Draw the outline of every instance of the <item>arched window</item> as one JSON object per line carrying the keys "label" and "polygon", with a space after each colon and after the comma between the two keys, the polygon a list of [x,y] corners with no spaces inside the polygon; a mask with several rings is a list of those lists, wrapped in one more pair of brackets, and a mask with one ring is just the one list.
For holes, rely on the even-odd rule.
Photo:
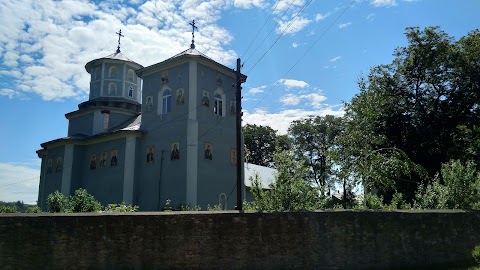
{"label": "arched window", "polygon": [[219,94],[215,94],[214,99],[214,113],[218,115],[223,116],[223,103],[222,96]]}
{"label": "arched window", "polygon": [[118,71],[117,67],[113,66],[111,68],[110,66],[109,73],[109,77],[112,78],[117,78]]}
{"label": "arched window", "polygon": [[134,79],[134,74],[133,70],[129,69],[127,75],[127,80],[132,81],[133,83]]}
{"label": "arched window", "polygon": [[100,76],[100,68],[97,67],[95,70],[95,77],[94,75],[95,80],[97,80],[101,79]]}
{"label": "arched window", "polygon": [[162,99],[162,114],[165,114],[171,111],[171,91],[169,90],[167,90],[163,92]]}
{"label": "arched window", "polygon": [[110,95],[114,95],[116,94],[116,90],[117,88],[115,83],[111,83],[109,84],[108,93]]}
{"label": "arched window", "polygon": [[129,88],[128,95],[129,97],[133,97],[133,88],[131,85]]}

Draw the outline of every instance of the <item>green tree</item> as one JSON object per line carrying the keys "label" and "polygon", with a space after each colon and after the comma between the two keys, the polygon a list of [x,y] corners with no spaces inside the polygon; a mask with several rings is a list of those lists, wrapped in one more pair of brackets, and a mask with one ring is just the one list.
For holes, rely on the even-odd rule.
{"label": "green tree", "polygon": [[247,162],[263,166],[273,167],[273,156],[275,151],[276,141],[277,136],[276,131],[271,128],[267,126],[255,125],[248,124],[243,127],[243,132],[245,145],[247,149]]}
{"label": "green tree", "polygon": [[333,170],[334,165],[333,158],[333,153],[337,148],[337,137],[342,131],[341,119],[330,115],[323,117],[318,116],[294,121],[289,128],[288,132],[292,140],[293,148],[298,160],[305,161],[309,169],[307,178],[310,182],[314,183],[320,188],[326,190],[333,188],[335,180]]}
{"label": "green tree", "polygon": [[56,213],[63,212],[64,212],[67,207],[68,201],[68,199],[61,193],[58,190],[53,193],[49,194],[47,198],[47,204],[50,212]]}
{"label": "green tree", "polygon": [[368,77],[359,79],[360,92],[345,106],[347,122],[344,143],[353,159],[352,166],[353,174],[371,187],[385,190],[390,197],[397,190],[403,193],[408,201],[412,199],[419,182],[425,179],[425,171],[431,179],[440,169],[442,164],[451,159],[473,159],[477,165],[479,161],[478,150],[470,147],[479,143],[478,128],[480,119],[478,101],[480,97],[480,63],[477,58],[480,53],[480,32],[476,30],[457,41],[436,27],[428,27],[423,30],[416,28],[407,28],[406,35],[409,46],[397,48],[394,53],[395,58],[391,64],[373,67]]}
{"label": "green tree", "polygon": [[252,192],[256,200],[248,205],[250,209],[259,210],[286,211],[293,211],[312,210],[319,206],[318,194],[317,190],[307,183],[305,179],[308,169],[301,163],[294,160],[293,154],[286,151],[281,151],[274,154],[274,159],[277,171],[274,181],[267,190],[263,189],[260,183],[261,179],[257,175],[251,180],[253,184]]}
{"label": "green tree", "polygon": [[87,190],[81,188],[77,190],[76,190],[73,196],[71,196],[69,201],[68,204],[68,210],[71,212],[96,212],[101,211],[102,208],[100,202],[97,201],[92,195],[87,192]]}

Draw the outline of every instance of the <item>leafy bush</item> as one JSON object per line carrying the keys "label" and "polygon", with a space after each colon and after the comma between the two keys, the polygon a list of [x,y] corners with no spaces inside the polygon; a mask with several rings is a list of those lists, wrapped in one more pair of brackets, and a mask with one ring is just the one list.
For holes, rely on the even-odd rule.
{"label": "leafy bush", "polygon": [[211,205],[207,204],[207,211],[222,211],[222,209],[221,205],[217,204],[218,205],[209,206]]}
{"label": "leafy bush", "polygon": [[476,262],[476,263],[480,265],[480,245],[478,245],[474,247],[472,251],[472,256]]}
{"label": "leafy bush", "polygon": [[68,204],[69,206],[68,211],[71,212],[96,212],[101,211],[102,208],[100,202],[97,201],[92,195],[88,194],[87,190],[81,188],[77,190],[76,190],[74,195],[70,197],[70,199]]}
{"label": "leafy bush", "polygon": [[67,206],[68,200],[64,195],[57,190],[53,193],[49,194],[47,198],[47,204],[50,212],[55,213],[64,212]]}
{"label": "leafy bush", "polygon": [[383,201],[383,196],[380,196],[380,197],[374,194],[367,193],[364,197],[364,204],[367,209],[372,209],[377,210],[384,209],[385,207]]}
{"label": "leafy bush", "polygon": [[105,212],[137,212],[139,207],[134,205],[127,205],[123,202],[120,204],[108,204],[106,208],[105,206]]}
{"label": "leafy bush", "polygon": [[415,208],[428,209],[480,209],[480,174],[476,171],[474,162],[468,162],[464,164],[457,160],[442,165],[441,174],[444,184],[441,183],[441,180],[439,174],[435,177],[432,183],[426,185],[424,184],[420,185],[416,193],[414,206]]}
{"label": "leafy bush", "polygon": [[42,211],[40,207],[38,206],[34,206],[30,207],[26,209],[26,213],[41,213]]}
{"label": "leafy bush", "polygon": [[391,204],[386,208],[390,210],[403,209],[411,209],[411,205],[406,202],[403,198],[403,194],[398,192],[396,192],[393,196],[391,203]]}
{"label": "leafy bush", "polygon": [[15,213],[17,210],[18,209],[14,206],[0,205],[0,213]]}
{"label": "leafy bush", "polygon": [[274,154],[274,160],[277,170],[274,182],[270,184],[270,190],[264,190],[261,185],[259,176],[257,175],[251,180],[253,185],[251,191],[255,198],[251,205],[246,205],[256,210],[291,211],[296,211],[311,210],[315,209],[318,201],[317,190],[305,181],[308,169],[300,162],[295,162],[292,154],[286,151],[281,151]]}

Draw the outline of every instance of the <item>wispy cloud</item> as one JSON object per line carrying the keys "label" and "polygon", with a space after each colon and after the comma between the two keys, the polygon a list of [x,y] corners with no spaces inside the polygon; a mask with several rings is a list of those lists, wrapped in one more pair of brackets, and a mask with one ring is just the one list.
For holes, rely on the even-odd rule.
{"label": "wispy cloud", "polygon": [[315,21],[318,21],[316,22],[324,20],[331,15],[329,14],[331,13],[322,14],[318,13],[320,14],[316,14],[315,19]]}
{"label": "wispy cloud", "polygon": [[335,62],[341,59],[343,57],[339,56],[337,56],[332,58],[328,61],[332,62]]}
{"label": "wispy cloud", "polygon": [[397,4],[396,0],[372,0],[370,1],[371,5],[372,5],[376,7],[389,7],[396,6]]}
{"label": "wispy cloud", "polygon": [[259,86],[261,87],[252,88],[247,92],[251,95],[253,95],[264,92],[264,89],[267,87],[265,86]]}
{"label": "wispy cloud", "polygon": [[349,27],[349,26],[353,24],[350,22],[346,22],[348,23],[343,23],[338,25],[338,28],[342,29],[345,28]]}
{"label": "wispy cloud", "polygon": [[304,81],[292,79],[281,79],[277,81],[279,82],[277,83],[284,85],[287,89],[294,88],[304,88],[309,86],[309,84]]}
{"label": "wispy cloud", "polygon": [[285,21],[278,21],[278,27],[276,30],[277,33],[293,34],[298,32],[305,28],[305,27],[311,23],[311,20],[308,19],[303,17],[296,17],[296,15],[292,16],[291,20]]}
{"label": "wispy cloud", "polygon": [[367,15],[366,20],[369,21],[374,21],[375,17],[375,13],[371,13]]}
{"label": "wispy cloud", "polygon": [[38,189],[40,172],[38,169],[34,169],[21,164],[9,163],[0,163],[0,201],[17,201],[19,197],[26,203],[31,204],[35,204],[38,197]]}
{"label": "wispy cloud", "polygon": [[316,116],[323,116],[327,115],[342,116],[344,115],[344,111],[341,105],[325,105],[320,109],[289,109],[283,110],[276,112],[270,112],[265,109],[257,109],[253,111],[244,111],[244,124],[253,124],[260,125],[269,126],[276,130],[281,134],[286,134],[290,125],[293,121],[298,120],[309,117]]}

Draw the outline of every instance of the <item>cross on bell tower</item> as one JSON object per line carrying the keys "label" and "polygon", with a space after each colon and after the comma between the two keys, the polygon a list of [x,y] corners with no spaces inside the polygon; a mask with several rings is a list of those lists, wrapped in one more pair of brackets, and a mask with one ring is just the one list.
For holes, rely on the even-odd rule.
{"label": "cross on bell tower", "polygon": [[199,29],[197,28],[199,27],[195,26],[195,22],[193,19],[191,23],[188,24],[192,26],[192,42],[190,47],[192,48],[190,49],[194,49],[195,48],[194,41],[194,35],[195,29]]}
{"label": "cross on bell tower", "polygon": [[116,33],[118,36],[118,44],[117,48],[116,53],[120,53],[120,43],[121,45],[120,41],[121,37],[124,37],[124,35],[122,35],[122,32],[120,28],[119,32],[116,32]]}

